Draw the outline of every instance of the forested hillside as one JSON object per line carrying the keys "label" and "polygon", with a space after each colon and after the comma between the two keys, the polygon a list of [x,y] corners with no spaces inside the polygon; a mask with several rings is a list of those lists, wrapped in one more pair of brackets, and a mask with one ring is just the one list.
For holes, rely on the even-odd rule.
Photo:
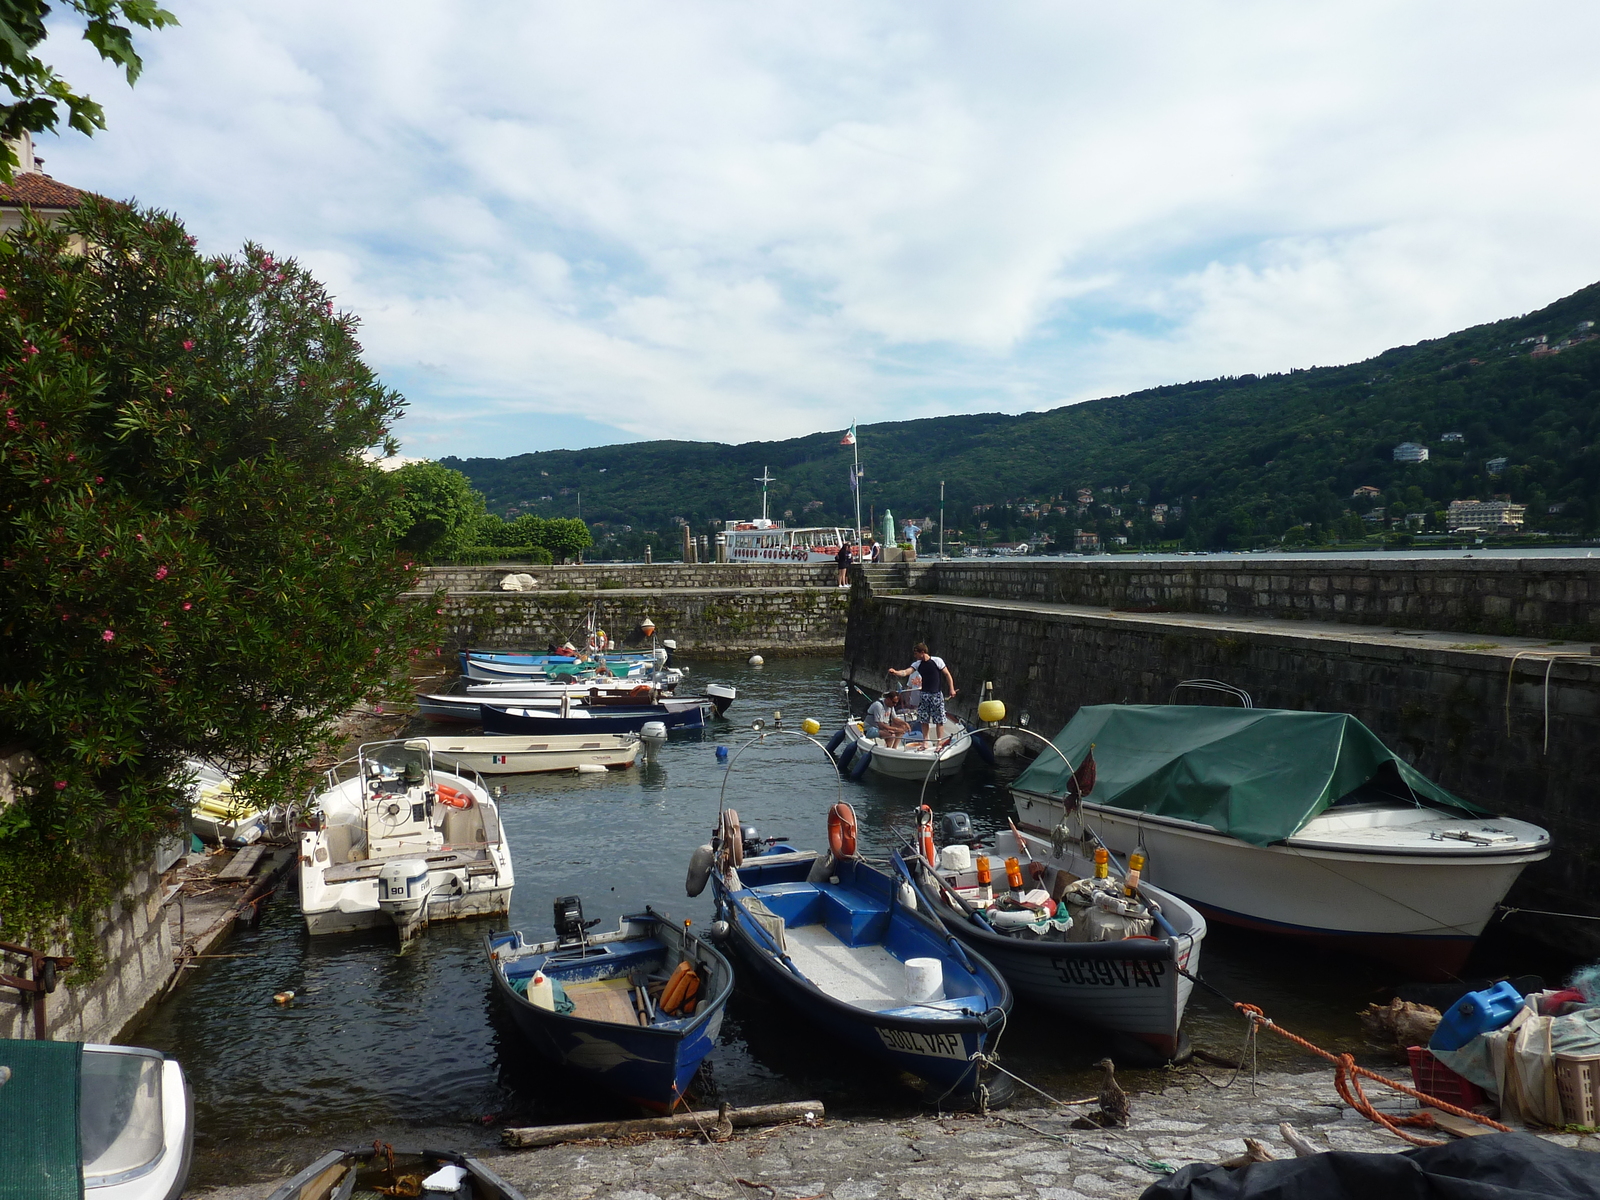
{"label": "forested hillside", "polygon": [[[1527,506],[1528,529],[1570,535],[1600,532],[1600,288],[1599,283],[1536,312],[1387,352],[1359,364],[1173,385],[1022,416],[978,414],[861,426],[862,509],[891,507],[900,518],[937,517],[940,479],[946,480],[948,536],[953,540],[1014,540],[1042,531],[1068,543],[1075,528],[1128,537],[1131,545],[1168,541],[1217,548],[1359,537],[1375,529],[1436,529],[1450,499],[1506,497]],[[658,441],[494,459],[442,460],[469,477],[495,513],[567,516],[581,515],[595,530],[600,555],[637,556],[647,541],[669,556],[677,546],[679,518],[703,534],[726,518],[758,514],[761,468],[772,471],[771,514],[794,524],[849,524],[853,510],[848,474],[849,452],[830,431],[790,440],[736,445]],[[1429,447],[1429,462],[1395,463],[1393,447],[1408,440]],[[1093,503],[1080,505],[1081,489],[1095,489]]]}

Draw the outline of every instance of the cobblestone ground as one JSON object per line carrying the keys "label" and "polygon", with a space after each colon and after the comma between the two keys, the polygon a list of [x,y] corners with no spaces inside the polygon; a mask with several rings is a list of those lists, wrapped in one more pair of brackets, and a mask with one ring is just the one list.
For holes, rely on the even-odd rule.
{"label": "cobblestone ground", "polygon": [[[485,1161],[531,1200],[858,1200],[973,1200],[1000,1196],[1026,1200],[1113,1200],[1136,1197],[1152,1182],[1189,1162],[1215,1162],[1243,1152],[1246,1136],[1264,1142],[1277,1158],[1293,1157],[1277,1128],[1287,1121],[1316,1146],[1332,1150],[1399,1152],[1408,1146],[1342,1105],[1334,1091],[1330,1074],[1261,1074],[1252,1089],[1247,1075],[1220,1089],[1193,1074],[1158,1094],[1135,1093],[1130,1124],[1113,1132],[1070,1128],[1080,1109],[1009,1109],[990,1117],[958,1116],[741,1130],[720,1146],[689,1138],[626,1139],[508,1152]],[[260,1200],[272,1191],[273,1183],[206,1193],[207,1200]],[[1600,1151],[1600,1137],[1551,1134],[1556,1143]],[[1410,1101],[1380,1102],[1375,1088],[1369,1094],[1385,1111],[1415,1111]],[[307,1162],[322,1150],[308,1147]]]}

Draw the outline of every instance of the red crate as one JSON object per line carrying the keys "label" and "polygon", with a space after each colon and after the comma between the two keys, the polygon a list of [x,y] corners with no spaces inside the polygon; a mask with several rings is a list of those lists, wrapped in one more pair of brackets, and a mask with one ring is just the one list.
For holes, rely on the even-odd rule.
{"label": "red crate", "polygon": [[1488,1096],[1484,1090],[1438,1061],[1427,1048],[1412,1045],[1408,1050],[1414,1087],[1419,1091],[1460,1108],[1469,1110],[1487,1102]]}

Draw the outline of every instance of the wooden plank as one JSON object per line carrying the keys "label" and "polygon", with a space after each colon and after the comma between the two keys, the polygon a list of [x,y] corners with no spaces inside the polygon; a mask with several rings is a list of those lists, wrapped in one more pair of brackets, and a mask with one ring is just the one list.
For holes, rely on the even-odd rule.
{"label": "wooden plank", "polygon": [[[624,1136],[641,1133],[672,1133],[710,1128],[720,1119],[717,1110],[705,1110],[666,1117],[591,1123],[510,1128],[503,1131],[503,1140],[509,1146],[523,1148],[546,1146],[571,1141]],[[730,1109],[728,1116],[734,1127],[752,1127],[794,1121],[821,1121],[826,1114],[821,1101],[801,1101]]]}
{"label": "wooden plank", "polygon": [[1469,1137],[1486,1135],[1498,1132],[1490,1127],[1447,1113],[1429,1106],[1423,1106],[1421,1111],[1430,1114],[1438,1128],[1458,1137]]}
{"label": "wooden plank", "polygon": [[581,1019],[638,1026],[637,1014],[629,994],[630,988],[626,977],[567,985],[564,989],[574,1005],[573,1015]]}
{"label": "wooden plank", "polygon": [[216,874],[215,878],[220,881],[242,880],[248,877],[254,870],[267,847],[259,842],[245,847],[237,852],[229,863]]}

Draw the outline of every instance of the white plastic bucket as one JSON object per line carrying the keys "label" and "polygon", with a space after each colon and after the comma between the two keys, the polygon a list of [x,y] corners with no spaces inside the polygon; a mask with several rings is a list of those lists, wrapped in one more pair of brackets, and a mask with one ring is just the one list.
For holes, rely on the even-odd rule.
{"label": "white plastic bucket", "polygon": [[942,963],[936,958],[913,958],[905,961],[906,974],[905,999],[909,1004],[926,1003],[943,999]]}

